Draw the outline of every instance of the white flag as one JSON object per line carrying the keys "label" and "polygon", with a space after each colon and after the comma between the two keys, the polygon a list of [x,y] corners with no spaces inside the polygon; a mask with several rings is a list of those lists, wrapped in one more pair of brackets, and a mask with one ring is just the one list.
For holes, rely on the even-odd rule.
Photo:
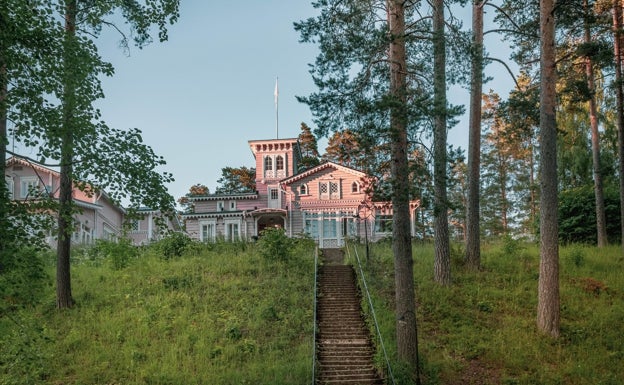
{"label": "white flag", "polygon": [[276,80],[274,92],[274,99],[275,105],[277,108],[278,102],[278,97],[279,93],[278,88],[278,79],[276,76]]}

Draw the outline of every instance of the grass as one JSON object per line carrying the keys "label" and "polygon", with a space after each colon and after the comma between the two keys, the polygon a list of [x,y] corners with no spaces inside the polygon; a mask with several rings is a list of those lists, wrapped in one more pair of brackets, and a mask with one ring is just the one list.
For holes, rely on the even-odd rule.
{"label": "grass", "polygon": [[[54,293],[51,283],[45,301],[38,307],[24,311],[12,318],[0,317],[0,330],[6,331],[0,342],[22,346],[17,353],[26,358],[24,362],[8,362],[9,352],[0,355],[0,384],[147,384],[151,385],[200,384],[298,384],[308,382],[311,377],[312,358],[313,270],[313,247],[301,247],[290,261],[268,261],[260,256],[254,245],[223,245],[215,247],[194,247],[191,252],[177,258],[164,259],[153,250],[147,250],[128,262],[124,268],[114,267],[108,259],[76,259],[72,271],[73,294],[77,304],[72,310],[60,311],[54,310]],[[39,365],[44,366],[32,375],[26,372]]]}
{"label": "grass", "polygon": [[[538,333],[536,326],[536,318],[539,251],[535,245],[504,242],[483,246],[481,272],[468,271],[461,266],[461,250],[455,249],[453,260],[453,286],[442,287],[433,282],[433,246],[417,245],[414,249],[414,272],[418,306],[419,340],[423,384],[621,384],[624,379],[624,276],[621,272],[624,261],[619,245],[602,249],[580,246],[561,247],[560,253],[561,338],[553,339]],[[393,308],[393,259],[388,245],[374,245],[366,270],[368,285],[373,288],[375,306],[386,345],[392,360],[396,360]],[[405,372],[395,363],[399,383],[408,383]]]}
{"label": "grass", "polygon": [[[304,242],[296,245],[293,259],[270,260],[260,254],[257,244],[192,245],[182,256],[163,256],[161,248],[149,248],[119,258],[120,247],[103,248],[104,253],[77,253],[72,263],[73,292],[77,305],[71,310],[59,311],[54,308],[53,265],[50,269],[43,299],[36,306],[0,312],[0,385],[19,384],[71,385],[76,384],[165,384],[309,384],[312,364],[313,271],[312,248]],[[506,240],[482,246],[482,271],[468,271],[461,266],[461,248],[453,247],[453,286],[442,287],[433,282],[433,246],[426,244],[414,245],[414,261],[422,379],[423,385],[488,384],[518,385],[523,384],[621,384],[624,376],[624,283],[622,250],[616,246],[600,249],[584,246],[567,246],[560,249],[561,337],[555,340],[539,333],[535,327],[539,254],[537,246]],[[374,305],[397,383],[410,384],[408,371],[397,363],[394,324],[393,258],[388,243],[379,243],[371,246],[371,257],[365,268],[368,284],[374,295]],[[383,367],[384,358],[378,353],[377,362]]]}

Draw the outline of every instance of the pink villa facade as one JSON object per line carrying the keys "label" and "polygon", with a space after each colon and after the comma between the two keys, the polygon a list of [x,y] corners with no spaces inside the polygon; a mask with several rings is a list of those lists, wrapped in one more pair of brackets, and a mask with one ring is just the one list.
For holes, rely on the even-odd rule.
{"label": "pink villa facade", "polygon": [[[90,244],[99,239],[114,240],[121,236],[126,215],[126,210],[113,202],[105,192],[101,191],[90,196],[76,187],[72,194],[73,199],[80,212],[74,215],[75,230],[72,236],[72,244]],[[44,194],[58,200],[60,181],[60,174],[56,171],[33,162],[26,161],[20,158],[12,157],[7,160],[6,165],[5,181],[11,198],[17,200],[38,199],[33,195]],[[133,227],[127,235],[137,245],[151,242],[160,238],[160,232],[154,219],[159,216],[158,212],[146,209],[138,210],[142,218],[132,223]],[[56,240],[54,232],[50,231],[46,242],[52,247],[56,247]],[[172,230],[179,230],[180,226],[174,221],[165,220],[167,227]]]}
{"label": "pink villa facade", "polygon": [[[331,162],[326,162],[304,171],[298,172],[301,156],[298,139],[271,139],[267,140],[253,140],[248,142],[255,160],[256,178],[256,191],[252,193],[234,194],[217,194],[188,197],[194,206],[194,212],[183,215],[187,233],[193,238],[202,241],[213,241],[220,238],[228,241],[254,239],[267,227],[283,228],[290,237],[306,234],[316,240],[320,248],[334,248],[343,246],[345,239],[357,237],[374,241],[391,235],[392,206],[387,202],[371,202],[364,186],[369,178],[365,173]],[[412,235],[415,235],[414,222],[419,203],[415,201],[410,203],[412,222]]]}

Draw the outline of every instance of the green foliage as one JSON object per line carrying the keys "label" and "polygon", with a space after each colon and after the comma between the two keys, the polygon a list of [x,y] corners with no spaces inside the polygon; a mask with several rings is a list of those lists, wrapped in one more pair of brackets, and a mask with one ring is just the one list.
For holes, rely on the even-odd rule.
{"label": "green foliage", "polygon": [[23,246],[21,248],[9,249],[3,247],[0,251],[0,313],[12,309],[34,305],[39,302],[48,277],[45,268],[44,252],[35,249],[31,247]]}
{"label": "green foliage", "polygon": [[218,185],[215,191],[216,194],[226,194],[247,193],[254,192],[256,189],[255,176],[256,178],[256,172],[255,168],[249,168],[245,166],[242,166],[238,168],[228,167],[222,168],[222,175],[217,181]]}
{"label": "green foliage", "polygon": [[38,385],[44,383],[48,374],[48,362],[52,357],[48,348],[50,341],[39,320],[31,314],[24,312],[19,312],[0,317],[0,355],[0,385]]}
{"label": "green foliage", "polygon": [[[112,270],[106,264],[75,263],[72,270],[77,304],[72,310],[61,312],[50,311],[53,305],[42,304],[25,315],[30,320],[21,327],[4,317],[0,317],[0,377],[0,383],[67,384],[119,384],[134,385],[157,384],[299,384],[307,382],[311,371],[313,296],[313,248],[304,240],[299,242],[286,274],[265,261],[252,247],[232,246],[231,250],[220,245],[194,244],[193,254],[184,253],[181,257],[166,259],[152,247],[140,249],[144,252],[124,269],[119,271]],[[53,298],[53,288],[49,284],[46,298]],[[25,339],[19,334],[29,334]]]}
{"label": "green foliage", "polygon": [[138,257],[139,251],[137,247],[133,245],[131,240],[127,238],[121,238],[115,241],[97,239],[95,244],[83,250],[83,254],[86,259],[93,262],[107,261],[113,270],[121,270],[127,267],[132,261]]}
{"label": "green foliage", "polygon": [[190,247],[193,242],[189,236],[181,232],[173,232],[166,237],[158,241],[153,247],[157,249],[162,255],[166,259],[182,256],[186,250]]}
{"label": "green foliage", "polygon": [[[563,191],[561,191],[559,199],[559,239],[564,242],[571,243],[581,243],[596,244],[597,238],[595,204],[595,198],[593,184]],[[620,217],[620,205],[618,187],[610,185],[605,187],[604,191],[605,209],[607,221],[607,235],[610,243],[620,242],[621,234],[619,225]]]}
{"label": "green foliage", "polygon": [[[531,244],[516,244],[511,248],[522,258],[507,258],[501,250],[510,248],[504,241],[494,247],[487,245],[482,248],[482,271],[456,270],[452,287],[443,287],[433,282],[433,245],[425,244],[414,248],[414,271],[418,301],[417,311],[423,384],[477,383],[482,384],[558,384],[573,385],[589,383],[615,384],[624,374],[624,370],[620,364],[624,350],[624,343],[620,337],[624,331],[622,320],[624,316],[624,281],[620,267],[622,260],[620,246],[610,246],[599,250],[593,247],[576,245],[561,248],[562,259],[568,263],[561,263],[560,279],[562,303],[561,322],[561,338],[555,339],[545,338],[535,327],[535,315],[537,303],[537,280],[539,265],[539,249]],[[394,287],[392,276],[394,262],[391,250],[387,245],[373,245],[374,262],[366,266],[367,281],[372,293],[385,344],[393,364],[401,375],[401,365],[395,363],[395,319],[393,315]],[[410,383],[407,378],[397,383]]]}
{"label": "green foliage", "polygon": [[292,257],[292,250],[293,240],[286,235],[284,229],[278,228],[266,228],[262,232],[258,242],[258,246],[259,254],[268,261],[289,261]]}

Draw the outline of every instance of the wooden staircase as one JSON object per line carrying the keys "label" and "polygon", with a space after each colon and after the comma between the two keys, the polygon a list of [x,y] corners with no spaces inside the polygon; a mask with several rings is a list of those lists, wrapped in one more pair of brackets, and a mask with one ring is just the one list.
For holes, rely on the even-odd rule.
{"label": "wooden staircase", "polygon": [[361,313],[360,297],[356,284],[354,267],[342,264],[342,255],[340,250],[324,250],[325,264],[320,267],[318,281],[319,293],[317,301],[317,314],[318,328],[317,337],[319,372],[317,378],[317,384],[343,384],[382,385],[383,381],[373,364],[374,351],[370,339],[369,333]]}

